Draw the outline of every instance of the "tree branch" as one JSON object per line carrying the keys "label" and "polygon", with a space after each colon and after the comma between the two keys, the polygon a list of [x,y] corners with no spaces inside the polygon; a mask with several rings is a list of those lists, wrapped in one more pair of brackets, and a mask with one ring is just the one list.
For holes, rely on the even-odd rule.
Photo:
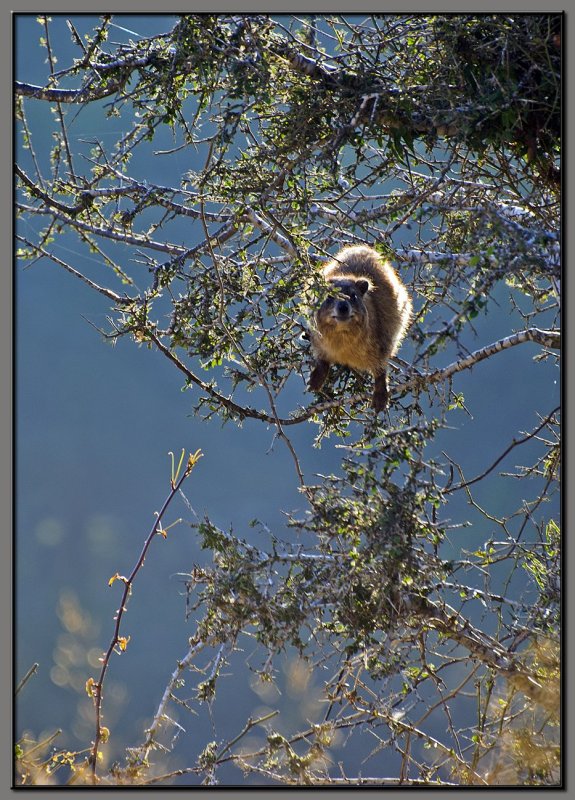
{"label": "tree branch", "polygon": [[121,79],[114,81],[110,81],[98,88],[91,87],[87,87],[80,89],[60,89],[43,87],[19,81],[14,82],[16,95],[50,102],[59,103],[84,104],[107,97],[119,91],[124,85],[128,79],[129,75],[125,75]]}
{"label": "tree branch", "polygon": [[491,667],[501,676],[506,678],[512,686],[534,701],[551,710],[555,708],[555,700],[548,697],[545,687],[540,683],[536,676],[526,668],[507,650],[496,640],[484,633],[478,631],[458,612],[446,604],[441,607],[438,603],[419,597],[412,597],[417,615],[429,625],[462,646],[477,660]]}
{"label": "tree branch", "polygon": [[[534,342],[556,349],[560,348],[560,333],[531,328],[512,335],[476,351],[469,356],[444,368],[428,373],[422,373],[397,385],[393,393],[402,396],[410,390],[446,380],[456,373],[462,371],[495,354],[516,345],[527,342]],[[253,418],[276,425],[279,424],[284,426],[298,424],[326,411],[341,406],[341,400],[333,400],[313,404],[304,411],[289,418],[279,418],[248,406],[242,406],[225,397],[195,375],[161,340],[156,333],[148,331],[150,338],[164,355],[172,361],[188,380],[226,408],[236,414],[240,419]],[[346,402],[351,404],[363,401],[367,395],[362,393],[346,397]]]}
{"label": "tree branch", "polygon": [[448,494],[478,482],[488,475],[508,454],[512,449],[529,441],[535,437],[540,430],[548,424],[559,410],[561,406],[558,406],[546,417],[538,427],[529,434],[523,438],[518,440],[514,439],[502,454],[498,457],[494,463],[483,472],[474,478],[460,483],[455,486],[444,489],[443,494]]}
{"label": "tree branch", "polygon": [[85,208],[85,202],[81,202],[76,206],[69,206],[58,201],[45,191],[29,177],[19,165],[15,165],[15,172],[22,181],[28,188],[32,196],[43,201],[45,205],[51,208],[56,209],[72,217]]}
{"label": "tree branch", "polygon": [[129,305],[135,301],[131,298],[121,296],[109,289],[99,285],[55,255],[45,250],[42,246],[32,243],[23,236],[17,235],[16,239],[32,249],[37,253],[47,258],[84,282],[91,288],[107,297],[119,306]]}
{"label": "tree branch", "polygon": [[125,583],[119,608],[116,615],[113,635],[107,650],[101,659],[102,665],[99,676],[96,683],[91,677],[85,686],[93,698],[96,711],[96,732],[89,762],[94,784],[97,779],[96,773],[100,743],[104,737],[102,723],[102,704],[104,683],[111,656],[119,644],[121,651],[125,650],[127,641],[121,642],[120,631],[121,624],[127,605],[128,599],[131,593],[133,583],[145,560],[147,552],[155,535],[161,531],[160,524],[169,506],[201,456],[199,449],[195,454],[190,454],[185,468],[180,477],[172,476],[171,489],[162,506],[146,539],[139,557],[130,575],[126,578],[117,574],[110,579],[109,586],[117,579]]}
{"label": "tree branch", "polygon": [[526,342],[534,342],[548,348],[555,349],[561,349],[561,336],[558,331],[550,330],[543,330],[536,328],[529,328],[511,335],[480,349],[475,351],[465,358],[455,362],[444,368],[409,379],[396,388],[403,394],[408,390],[417,386],[437,383],[448,379],[454,374],[470,368],[477,363],[507,349]]}

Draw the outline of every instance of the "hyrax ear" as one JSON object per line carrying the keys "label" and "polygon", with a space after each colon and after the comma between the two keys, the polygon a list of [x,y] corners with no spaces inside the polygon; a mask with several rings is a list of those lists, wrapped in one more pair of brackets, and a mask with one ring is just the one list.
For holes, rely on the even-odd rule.
{"label": "hyrax ear", "polygon": [[368,281],[366,280],[357,280],[355,284],[359,292],[363,295],[369,290],[370,285]]}

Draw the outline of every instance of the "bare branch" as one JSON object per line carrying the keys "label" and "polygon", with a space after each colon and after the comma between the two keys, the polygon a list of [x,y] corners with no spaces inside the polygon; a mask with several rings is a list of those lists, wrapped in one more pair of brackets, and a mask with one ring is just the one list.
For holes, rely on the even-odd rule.
{"label": "bare branch", "polygon": [[514,448],[531,440],[536,436],[538,432],[553,420],[556,413],[560,410],[560,406],[558,406],[529,434],[523,438],[518,440],[514,440],[496,460],[492,465],[479,475],[472,479],[460,483],[455,486],[450,487],[443,490],[443,494],[448,494],[473,484],[485,478]]}

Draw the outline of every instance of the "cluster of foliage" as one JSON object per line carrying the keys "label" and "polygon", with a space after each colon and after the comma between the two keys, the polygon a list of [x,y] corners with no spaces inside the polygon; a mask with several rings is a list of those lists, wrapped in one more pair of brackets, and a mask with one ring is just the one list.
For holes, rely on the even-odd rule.
{"label": "cluster of foliage", "polygon": [[[330,673],[321,688],[328,709],[320,723],[285,735],[273,726],[273,714],[249,722],[237,737],[206,744],[193,766],[172,773],[216,784],[220,766],[231,763],[271,781],[312,784],[556,784],[559,779],[558,721],[559,545],[557,522],[543,514],[544,503],[555,503],[559,480],[559,408],[535,409],[533,429],[509,446],[482,475],[468,481],[456,461],[432,449],[436,434],[466,402],[452,387],[452,376],[504,350],[535,342],[541,366],[556,362],[559,345],[560,220],[561,16],[556,14],[304,16],[181,15],[165,34],[119,44],[110,41],[115,17],[106,15],[85,39],[69,24],[79,57],[57,73],[47,19],[41,17],[50,73],[43,87],[16,82],[18,130],[24,141],[18,166],[19,255],[23,260],[50,259],[110,299],[114,314],[107,338],[130,337],[163,354],[182,373],[197,415],[239,423],[248,418],[273,426],[289,450],[308,509],[307,517],[290,520],[298,545],[269,533],[267,549],[205,520],[196,531],[213,560],[190,575],[188,603],[196,628],[141,746],[103,775],[98,757],[106,744],[100,728],[82,779],[115,784],[159,780],[163,769],[153,759],[170,742],[168,706],[190,675],[200,672],[194,704],[216,703],[219,675],[248,637],[263,651],[260,680],[274,682],[277,660],[287,651]],[[417,312],[408,336],[412,357],[393,361],[391,410],[375,420],[368,408],[368,379],[337,367],[321,398],[293,409],[293,388],[308,371],[302,310],[319,296],[315,266],[344,243],[370,242],[396,263],[412,294]],[[484,485],[508,452],[526,442],[537,447],[533,462],[515,474],[523,493],[521,506],[496,515],[478,505],[472,484]],[[317,443],[334,435],[347,443],[341,471],[311,486],[288,431],[310,420],[317,426]],[[388,751],[396,775],[348,776],[333,766],[329,748],[369,727],[377,752]],[[445,538],[466,519],[450,520],[449,500],[462,492],[493,531],[481,548],[446,559]],[[515,300],[515,329],[469,353],[475,318],[492,310],[502,288]],[[70,109],[79,103],[123,123],[116,144],[75,141]],[[54,143],[47,164],[37,152],[27,109],[31,103],[47,103],[54,111]],[[170,160],[186,152],[192,167],[176,182],[152,183],[139,157]],[[102,261],[97,271],[79,270],[67,261],[58,239],[71,234]],[[466,698],[478,710],[475,721],[463,728],[452,719],[452,701]],[[29,754],[42,748],[19,749],[21,780],[38,781],[42,770]],[[259,725],[265,736],[251,751],[239,745]],[[444,740],[434,734],[438,714],[443,714]],[[491,586],[503,569],[506,575],[501,592]],[[167,129],[173,146],[157,150]],[[78,771],[82,757],[65,761]]]}

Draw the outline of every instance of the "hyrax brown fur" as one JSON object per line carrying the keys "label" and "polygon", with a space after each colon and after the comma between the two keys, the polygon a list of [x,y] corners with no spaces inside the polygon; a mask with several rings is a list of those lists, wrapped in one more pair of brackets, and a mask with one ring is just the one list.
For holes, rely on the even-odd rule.
{"label": "hyrax brown fur", "polygon": [[321,270],[332,291],[316,312],[309,336],[315,361],[309,382],[309,389],[316,392],[324,385],[331,364],[340,364],[359,371],[371,373],[375,379],[372,406],[378,413],[388,405],[388,393],[386,368],[389,360],[397,351],[411,319],[412,304],[405,287],[391,265],[369,246],[351,246],[343,249]]}

